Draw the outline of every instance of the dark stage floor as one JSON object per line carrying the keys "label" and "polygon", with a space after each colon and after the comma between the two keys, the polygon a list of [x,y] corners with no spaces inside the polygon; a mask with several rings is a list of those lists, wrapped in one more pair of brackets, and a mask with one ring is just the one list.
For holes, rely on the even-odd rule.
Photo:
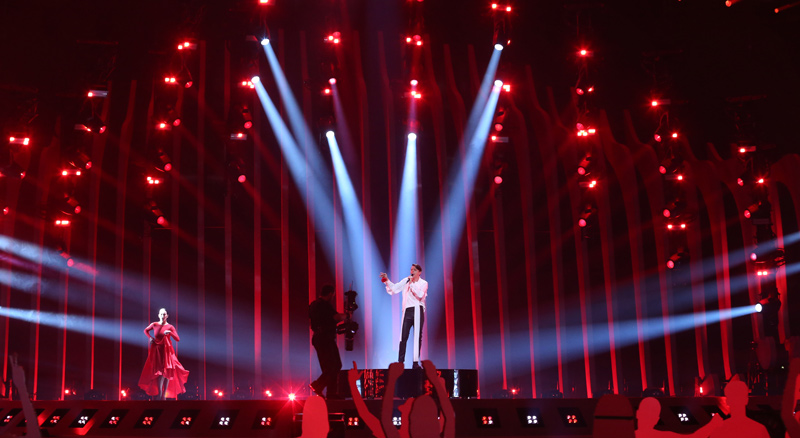
{"label": "dark stage floor", "polygon": [[[130,436],[168,437],[250,437],[254,436],[281,437],[299,436],[304,400],[285,400],[151,401],[34,401],[41,429],[51,436],[125,437]],[[452,399],[456,415],[456,432],[458,437],[514,437],[537,436],[560,437],[590,437],[595,421],[620,421],[620,427],[633,419],[608,414],[595,418],[595,409],[599,399]],[[713,413],[725,410],[723,399],[718,397],[690,398],[667,398],[659,398],[662,406],[661,420],[663,429],[683,433],[690,433],[709,421]],[[358,416],[353,400],[327,401],[331,425],[331,437],[369,437],[373,436]],[[772,436],[783,436],[779,415],[780,397],[751,397],[747,415],[767,426]],[[0,436],[22,435],[25,430],[20,401],[0,401]],[[379,414],[382,400],[366,400],[366,405],[373,414]],[[633,398],[629,400],[634,410],[641,399]],[[395,408],[403,402],[395,399]]]}

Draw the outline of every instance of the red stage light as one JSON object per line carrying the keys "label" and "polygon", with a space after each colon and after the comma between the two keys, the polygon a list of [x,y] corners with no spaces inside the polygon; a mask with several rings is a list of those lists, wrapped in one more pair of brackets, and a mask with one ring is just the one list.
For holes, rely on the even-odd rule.
{"label": "red stage light", "polygon": [[79,205],[75,207],[74,208],[73,210],[75,214],[79,214],[81,211],[82,210],[80,205]]}
{"label": "red stage light", "polygon": [[100,127],[98,131],[100,133],[104,133],[106,129],[106,126],[104,125]]}
{"label": "red stage light", "polygon": [[681,229],[685,229],[686,228],[686,224],[684,223],[681,224]]}
{"label": "red stage light", "polygon": [[758,258],[756,253],[754,252],[750,254],[750,258],[752,261],[756,261],[757,259]]}
{"label": "red stage light", "polygon": [[68,395],[70,394],[70,390],[69,389],[65,389],[64,392],[67,396]]}
{"label": "red stage light", "polygon": [[675,266],[675,262],[672,260],[668,260],[667,265],[667,266],[669,269],[673,269]]}
{"label": "red stage light", "polygon": [[510,12],[511,11],[511,7],[509,6],[506,7],[506,12]]}
{"label": "red stage light", "polygon": [[668,209],[664,209],[662,213],[664,217],[665,217],[669,218],[671,215],[671,211]]}
{"label": "red stage light", "polygon": [[172,125],[176,127],[180,126],[181,122],[182,121],[178,118],[176,118],[172,123]]}
{"label": "red stage light", "polygon": [[504,91],[509,92],[511,91],[511,88],[509,84],[504,84],[503,87]]}
{"label": "red stage light", "polygon": [[666,167],[662,165],[663,166],[659,166],[659,173],[664,174],[668,173]]}
{"label": "red stage light", "polygon": [[420,40],[421,41],[417,41],[416,44],[417,46],[421,46],[422,45],[422,41]]}
{"label": "red stage light", "polygon": [[497,9],[498,5],[496,3],[492,3],[491,6],[492,9]]}
{"label": "red stage light", "polygon": [[668,224],[667,227],[668,230],[672,230],[673,229],[673,225],[672,224]]}
{"label": "red stage light", "polygon": [[290,401],[294,401],[296,397],[297,396],[293,393],[290,393],[288,396],[288,397]]}
{"label": "red stage light", "polygon": [[67,170],[63,170],[61,174],[63,175],[61,176],[66,176],[68,175],[68,171]]}
{"label": "red stage light", "polygon": [[269,2],[269,0],[259,0],[259,4],[268,4]]}
{"label": "red stage light", "polygon": [[416,79],[412,79],[410,82],[411,86],[415,86],[414,87],[418,85],[418,81]]}
{"label": "red stage light", "polygon": [[744,180],[740,177],[741,178],[737,178],[737,183],[738,185],[743,187],[744,185]]}
{"label": "red stage light", "polygon": [[596,129],[594,128],[589,128],[588,131],[589,134],[594,134],[596,133]]}
{"label": "red stage light", "polygon": [[660,142],[662,141],[662,137],[658,134],[654,134],[654,139],[656,142]]}
{"label": "red stage light", "polygon": [[652,102],[651,100],[651,106],[653,106],[654,107],[659,105],[658,101],[657,100],[653,100]]}
{"label": "red stage light", "polygon": [[576,88],[576,93],[579,95],[584,95],[585,92],[584,91],[582,88]]}
{"label": "red stage light", "polygon": [[751,211],[749,209],[745,209],[743,214],[745,218],[751,218]]}
{"label": "red stage light", "polygon": [[492,135],[490,138],[492,142],[495,142],[497,140],[497,136],[496,135]]}
{"label": "red stage light", "polygon": [[579,227],[586,227],[587,223],[587,221],[586,220],[581,218],[578,222]]}
{"label": "red stage light", "polygon": [[420,99],[422,97],[421,93],[414,93],[413,96],[416,99]]}
{"label": "red stage light", "polygon": [[158,128],[161,129],[166,129],[167,125],[166,122],[161,122],[158,124]]}
{"label": "red stage light", "polygon": [[757,181],[758,184],[763,184],[765,180],[763,179],[765,178],[759,178]]}
{"label": "red stage light", "polygon": [[406,40],[407,43],[411,43],[412,40],[411,37],[407,37]]}
{"label": "red stage light", "polygon": [[246,121],[244,124],[244,128],[246,129],[250,129],[252,126],[252,122],[250,121]]}
{"label": "red stage light", "polygon": [[677,132],[673,132],[671,135],[671,136],[673,139],[678,138],[678,134]]}
{"label": "red stage light", "polygon": [[267,397],[271,397],[273,396],[273,392],[272,394],[271,390],[267,390],[266,389],[265,394]]}
{"label": "red stage light", "polygon": [[503,130],[504,128],[503,124],[501,123],[497,123],[493,125],[495,126],[494,127],[495,131],[499,132]]}
{"label": "red stage light", "polygon": [[585,49],[581,49],[579,52],[580,56],[587,56],[589,53],[589,51]]}
{"label": "red stage light", "polygon": [[503,178],[499,175],[494,177],[494,183],[498,185],[502,183],[503,182]]}
{"label": "red stage light", "polygon": [[3,210],[2,209],[4,215],[8,215],[10,211],[9,207],[4,207]]}
{"label": "red stage light", "polygon": [[324,92],[325,95],[327,95],[331,94],[331,89],[329,88],[325,88],[323,92]]}
{"label": "red stage light", "polygon": [[71,258],[70,257],[67,261],[67,266],[70,267],[74,266],[74,260]]}
{"label": "red stage light", "polygon": [[237,179],[239,183],[243,183],[246,182],[246,175],[242,174],[240,175],[239,175]]}
{"label": "red stage light", "polygon": [[193,82],[191,81],[187,81],[184,86],[186,88],[190,88],[192,86]]}
{"label": "red stage light", "polygon": [[595,180],[594,180],[590,182],[589,187],[589,188],[593,188],[597,185],[597,181]]}
{"label": "red stage light", "polygon": [[165,220],[164,216],[159,216],[156,222],[160,225],[164,225],[166,222],[166,218]]}
{"label": "red stage light", "polygon": [[585,175],[586,173],[586,169],[583,167],[578,167],[577,172],[580,175]]}
{"label": "red stage light", "polygon": [[168,172],[172,170],[173,167],[171,163],[166,163],[164,166],[164,171]]}

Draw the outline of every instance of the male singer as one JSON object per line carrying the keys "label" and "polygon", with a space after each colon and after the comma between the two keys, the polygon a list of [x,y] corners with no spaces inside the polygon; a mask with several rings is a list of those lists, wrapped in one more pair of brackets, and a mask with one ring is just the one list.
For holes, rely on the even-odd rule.
{"label": "male singer", "polygon": [[420,278],[422,267],[418,264],[412,264],[410,270],[410,276],[397,283],[392,283],[384,272],[380,274],[381,280],[385,285],[387,293],[391,295],[403,292],[402,304],[404,310],[402,324],[402,335],[399,348],[398,362],[404,363],[408,338],[412,325],[416,333],[413,345],[413,368],[421,368],[419,363],[425,312],[425,303],[427,295],[428,282]]}

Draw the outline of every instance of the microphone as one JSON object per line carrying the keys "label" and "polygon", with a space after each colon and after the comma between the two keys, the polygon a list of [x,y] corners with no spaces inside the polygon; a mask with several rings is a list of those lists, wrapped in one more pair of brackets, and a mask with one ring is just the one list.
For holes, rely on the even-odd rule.
{"label": "microphone", "polygon": [[411,276],[410,275],[407,279],[407,282],[410,282],[411,281],[413,277]]}

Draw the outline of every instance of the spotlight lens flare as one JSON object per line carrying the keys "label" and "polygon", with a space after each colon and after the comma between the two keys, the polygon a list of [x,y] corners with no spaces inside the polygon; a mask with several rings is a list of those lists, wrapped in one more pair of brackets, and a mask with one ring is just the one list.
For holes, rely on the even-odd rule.
{"label": "spotlight lens flare", "polygon": [[414,141],[417,139],[417,135],[414,133],[409,133],[408,135],[408,139]]}
{"label": "spotlight lens flare", "polygon": [[327,131],[326,133],[326,137],[330,139],[333,139],[335,135],[336,134],[332,131]]}
{"label": "spotlight lens flare", "polygon": [[270,41],[268,38],[265,38],[261,40],[261,45],[264,46],[265,46],[269,45]]}
{"label": "spotlight lens flare", "polygon": [[337,83],[336,78],[330,78],[329,81],[330,84],[333,85]]}
{"label": "spotlight lens flare", "polygon": [[761,303],[757,303],[754,307],[756,312],[759,313],[761,313],[763,309],[763,307]]}
{"label": "spotlight lens flare", "polygon": [[494,49],[498,51],[502,51],[503,49],[503,45],[498,43],[494,45]]}
{"label": "spotlight lens flare", "polygon": [[498,87],[502,87],[503,83],[503,81],[498,79],[494,83],[494,85]]}
{"label": "spotlight lens flare", "polygon": [[258,76],[253,76],[250,81],[254,84],[259,83],[260,81],[260,77]]}

